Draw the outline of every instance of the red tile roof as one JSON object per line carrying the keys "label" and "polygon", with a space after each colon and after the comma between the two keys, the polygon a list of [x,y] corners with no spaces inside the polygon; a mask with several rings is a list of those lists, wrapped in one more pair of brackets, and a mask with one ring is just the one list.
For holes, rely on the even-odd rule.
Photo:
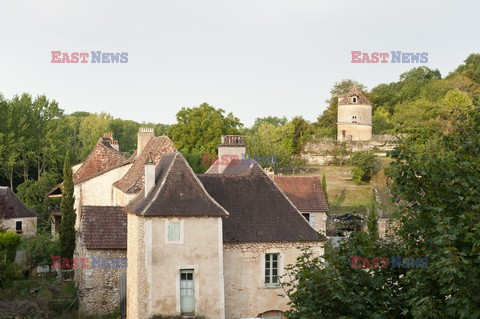
{"label": "red tile roof", "polygon": [[311,211],[328,212],[328,205],[323,192],[321,178],[317,176],[281,176],[275,175],[273,178],[274,182],[280,187],[285,194],[300,211]]}
{"label": "red tile roof", "polygon": [[80,167],[75,173],[73,177],[75,184],[86,180],[99,173],[110,169],[118,166],[126,162],[126,158],[123,154],[116,150],[112,147],[107,139],[102,137],[99,140],[92,151],[87,158]]}
{"label": "red tile roof", "polygon": [[124,176],[118,181],[113,184],[116,188],[126,193],[134,194],[139,192],[143,187],[144,183],[144,166],[148,156],[151,152],[154,162],[158,164],[163,154],[175,152],[176,148],[168,136],[161,136],[159,137],[153,137],[148,143],[138,158],[135,158],[132,166]]}
{"label": "red tile roof", "polygon": [[87,249],[110,249],[127,250],[127,214],[124,212],[122,207],[114,206],[82,206],[82,221],[83,239]]}

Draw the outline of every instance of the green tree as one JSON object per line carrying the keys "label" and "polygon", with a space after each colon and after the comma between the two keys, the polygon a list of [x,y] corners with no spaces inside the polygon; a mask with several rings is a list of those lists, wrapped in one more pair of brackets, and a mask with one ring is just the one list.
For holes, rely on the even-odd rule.
{"label": "green tree", "polygon": [[326,177],[325,173],[323,173],[322,178],[322,190],[324,194],[325,198],[328,204],[328,197],[327,186]]}
{"label": "green tree", "polygon": [[76,216],[74,206],[74,188],[72,172],[68,151],[65,160],[63,175],[62,196],[60,206],[60,210],[62,218],[61,220],[59,233],[60,237],[60,252],[62,257],[68,258],[72,258],[75,247],[75,240],[76,236],[75,231],[75,226]]}
{"label": "green tree", "polygon": [[286,117],[285,116],[281,118],[276,116],[267,116],[269,117],[257,118],[256,117],[254,124],[251,129],[252,131],[256,131],[262,124],[270,124],[276,126],[281,126],[285,125],[288,121]]}
{"label": "green tree", "polygon": [[408,317],[419,318],[471,318],[480,316],[480,298],[476,292],[480,289],[480,247],[477,242],[480,237],[480,109],[478,106],[467,113],[456,116],[451,132],[444,132],[425,127],[409,134],[391,154],[394,159],[392,164],[393,194],[401,208],[401,227],[398,233],[405,247],[405,255],[415,257],[428,257],[428,268],[418,271],[408,271],[404,279],[408,297],[403,314]]}
{"label": "green tree", "polygon": [[178,149],[185,149],[189,151],[196,150],[200,150],[215,154],[222,135],[238,134],[239,130],[242,126],[240,120],[230,113],[225,117],[224,110],[215,108],[203,102],[200,106],[191,108],[183,108],[176,114],[177,124],[172,125],[169,130],[168,134],[172,139]]}
{"label": "green tree", "polygon": [[375,268],[353,268],[353,258],[362,258],[359,262],[360,267],[369,266],[372,259],[399,255],[398,245],[394,242],[381,242],[371,237],[366,233],[352,233],[351,239],[341,241],[338,247],[333,246],[331,242],[326,243],[324,256],[318,256],[307,250],[297,260],[295,264],[287,266],[286,274],[281,280],[284,289],[290,299],[290,309],[286,314],[289,319],[322,318],[330,319],[345,318],[402,318],[403,306],[405,302],[405,288],[401,279],[405,273],[404,269],[381,268],[380,264]]}
{"label": "green tree", "polygon": [[391,122],[391,115],[382,107],[378,107],[375,111],[372,118],[373,133],[376,134],[383,134],[387,133],[393,128],[393,124]]}
{"label": "green tree", "polygon": [[31,270],[39,266],[43,266],[50,265],[52,256],[58,255],[58,240],[53,240],[52,242],[51,235],[46,232],[44,233],[38,233],[35,237],[26,238],[23,243],[24,257],[24,261],[27,267]]}
{"label": "green tree", "polygon": [[286,125],[281,127],[277,127],[271,124],[263,124],[253,133],[246,136],[246,147],[249,154],[261,155],[270,157],[271,156],[277,156],[277,163],[276,167],[289,167],[291,158],[293,151],[290,138],[285,140],[285,136],[291,136],[293,127],[292,125]]}
{"label": "green tree", "polygon": [[379,162],[377,155],[372,151],[357,151],[359,152],[354,152],[350,158],[350,164],[354,166],[352,173],[353,175],[357,174],[358,176],[360,169],[363,174],[360,179],[361,181],[366,182],[370,181],[371,178],[375,172],[378,168]]}
{"label": "green tree", "polygon": [[92,150],[100,137],[105,133],[110,131],[109,123],[112,119],[111,115],[104,113],[99,114],[92,114],[86,117],[81,118],[79,132],[79,137],[82,144],[81,155],[82,160],[84,160]]}

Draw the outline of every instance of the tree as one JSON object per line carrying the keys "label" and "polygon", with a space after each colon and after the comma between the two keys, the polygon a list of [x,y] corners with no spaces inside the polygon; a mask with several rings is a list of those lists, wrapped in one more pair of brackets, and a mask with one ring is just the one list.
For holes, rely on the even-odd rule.
{"label": "tree", "polygon": [[391,115],[382,107],[378,107],[375,111],[372,118],[372,124],[373,133],[376,134],[384,134],[386,133],[393,128],[393,124],[391,122]]}
{"label": "tree", "polygon": [[38,181],[30,179],[18,186],[17,191],[19,197],[23,203],[41,216],[37,223],[37,229],[50,230],[50,217],[47,210],[47,195],[58,182],[58,173],[51,173],[43,173],[38,180]]}
{"label": "tree", "polygon": [[373,151],[360,151],[353,153],[350,159],[350,164],[354,166],[352,173],[354,175],[361,171],[363,175],[360,176],[360,180],[364,182],[368,182],[376,171],[378,167],[379,163],[377,156]]}
{"label": "tree", "polygon": [[223,109],[217,109],[203,102],[200,106],[191,108],[183,108],[176,114],[177,124],[172,125],[169,130],[168,134],[172,139],[178,149],[185,149],[189,151],[195,150],[215,154],[222,135],[238,134],[239,130],[242,126],[241,121],[230,112],[226,117]]}
{"label": "tree", "polygon": [[62,196],[60,205],[61,219],[59,232],[60,238],[60,251],[62,258],[72,258],[75,247],[75,240],[76,236],[75,231],[75,226],[76,216],[74,206],[74,188],[72,172],[68,151],[65,160],[63,175]]}
{"label": "tree", "polygon": [[394,159],[392,164],[393,194],[401,208],[401,227],[398,233],[405,247],[405,254],[414,257],[428,257],[428,268],[418,271],[408,271],[404,279],[408,297],[403,314],[408,317],[419,318],[469,318],[480,316],[480,298],[476,292],[480,289],[480,247],[477,242],[480,237],[480,109],[477,105],[466,114],[459,114],[453,122],[452,130],[448,132],[437,131],[426,127],[410,134],[391,154]]}
{"label": "tree", "polygon": [[[289,298],[290,309],[286,314],[289,319],[320,318],[332,319],[343,318],[402,318],[403,305],[405,301],[405,288],[401,279],[405,273],[405,269],[382,268],[378,258],[396,256],[400,253],[398,246],[395,242],[382,242],[370,237],[368,233],[354,232],[350,238],[340,242],[338,247],[334,247],[331,242],[327,242],[323,256],[316,255],[311,251],[305,250],[303,254],[297,258],[296,264],[286,266],[286,275],[281,278],[281,283]],[[358,264],[359,268],[353,263],[355,257],[361,258]],[[372,258],[376,258],[377,268],[362,268],[376,265]]]}
{"label": "tree", "polygon": [[323,173],[322,178],[322,190],[324,194],[327,204],[328,202],[328,197],[327,186],[326,177],[325,173]]}
{"label": "tree", "polygon": [[79,132],[79,137],[82,144],[81,155],[82,160],[84,160],[92,150],[100,137],[105,133],[109,131],[109,123],[112,119],[112,115],[104,113],[99,114],[92,114],[86,117],[81,118]]}
{"label": "tree", "polygon": [[25,239],[23,244],[24,256],[24,261],[27,267],[31,270],[38,266],[43,266],[50,265],[52,256],[58,255],[58,240],[52,241],[50,233],[45,232],[43,233],[38,233],[36,236]]}
{"label": "tree", "polygon": [[252,131],[256,131],[262,124],[271,124],[277,127],[285,125],[288,121],[286,117],[285,116],[281,118],[276,116],[267,116],[269,117],[257,118],[256,117],[254,124],[251,129]]}
{"label": "tree", "polygon": [[280,127],[276,127],[271,124],[262,124],[256,132],[249,134],[246,138],[246,146],[249,154],[253,154],[257,156],[262,155],[270,158],[275,155],[277,159],[277,163],[276,167],[288,167],[290,164],[290,160],[293,153],[291,145],[291,140],[284,138],[292,135],[293,126],[287,125]]}

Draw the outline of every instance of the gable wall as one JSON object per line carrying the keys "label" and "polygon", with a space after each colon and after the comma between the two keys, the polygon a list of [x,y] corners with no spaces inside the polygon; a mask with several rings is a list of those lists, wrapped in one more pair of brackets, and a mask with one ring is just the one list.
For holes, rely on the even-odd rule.
{"label": "gable wall", "polygon": [[264,283],[264,275],[265,253],[280,253],[279,267],[283,268],[287,265],[295,263],[297,257],[302,254],[301,247],[311,247],[315,254],[319,255],[323,254],[323,245],[319,242],[311,242],[307,243],[295,242],[293,243],[243,243],[233,244],[229,243],[224,245],[225,298],[226,318],[232,319],[247,318],[252,318],[262,313],[273,310],[279,310],[285,312],[289,308],[287,304],[289,300],[281,287],[267,287]]}
{"label": "gable wall", "polygon": [[[127,277],[128,300],[127,311],[130,318],[149,318],[154,315],[180,315],[180,293],[179,286],[181,269],[194,269],[195,296],[195,315],[213,319],[224,319],[224,299],[222,222],[220,217],[194,217],[177,219],[158,217],[139,217],[135,215],[129,214],[128,219],[128,243],[127,254],[129,261]],[[166,243],[166,220],[179,220],[183,225],[183,244]]]}

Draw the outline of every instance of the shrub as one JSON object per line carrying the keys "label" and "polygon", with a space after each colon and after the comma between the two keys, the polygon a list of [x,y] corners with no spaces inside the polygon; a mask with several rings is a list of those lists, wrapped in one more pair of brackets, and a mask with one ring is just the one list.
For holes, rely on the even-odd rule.
{"label": "shrub", "polygon": [[[350,164],[356,167],[352,170],[352,174],[355,176],[355,174],[360,174],[360,168],[363,172],[363,175],[361,176],[360,181],[366,182],[370,181],[371,178],[378,168],[379,162],[376,154],[372,151],[360,151],[352,154],[350,160]],[[355,177],[354,179],[355,182]]]}
{"label": "shrub", "polygon": [[359,167],[355,167],[352,171],[352,179],[354,183],[358,185],[359,184],[362,182],[363,177],[365,174],[364,170]]}

